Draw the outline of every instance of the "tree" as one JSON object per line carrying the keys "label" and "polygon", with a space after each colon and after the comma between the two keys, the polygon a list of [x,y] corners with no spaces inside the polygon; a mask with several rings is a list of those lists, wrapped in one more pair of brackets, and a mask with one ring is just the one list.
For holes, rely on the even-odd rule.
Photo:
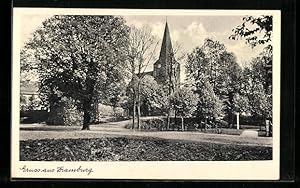
{"label": "tree", "polygon": [[248,44],[252,47],[254,47],[258,45],[262,45],[270,43],[272,38],[273,22],[273,17],[269,15],[264,15],[256,17],[252,16],[247,16],[243,17],[243,23],[232,30],[234,32],[233,33],[229,38],[233,40],[237,40],[241,38],[245,39],[247,44]]}
{"label": "tree", "polygon": [[[83,130],[89,130],[89,126],[92,113],[92,108],[93,104],[106,97],[103,92],[109,89],[110,84],[119,81],[124,76],[122,70],[124,66],[124,59],[126,59],[126,52],[128,45],[129,28],[125,24],[124,19],[120,17],[108,16],[79,16],[75,15],[69,16],[59,16],[58,15],[46,20],[40,28],[34,32],[32,40],[28,42],[24,48],[21,59],[22,67],[27,68],[35,68],[38,73],[40,85],[41,98],[51,107],[63,98],[72,99],[79,110],[83,112]],[[31,60],[26,61],[30,57],[34,59],[33,64]]]}
{"label": "tree", "polygon": [[272,43],[273,23],[273,16],[269,15],[264,15],[256,17],[252,16],[247,16],[243,17],[243,23],[235,28],[233,29],[233,33],[229,38],[229,39],[236,40],[243,38],[245,39],[247,44],[248,44],[253,48],[259,45],[262,45],[266,47],[264,49],[260,56],[262,62],[263,68],[262,70],[265,72],[264,88],[267,92],[271,92],[272,91],[267,91],[272,84],[272,63],[273,53],[272,46],[271,41]]}
{"label": "tree", "polygon": [[[207,109],[198,109],[198,115],[202,116],[216,116],[216,114],[220,114],[219,112],[211,113],[208,112],[208,109],[214,110],[214,105],[220,106],[220,109],[224,109],[224,110],[229,118],[231,124],[233,124],[234,102],[233,98],[235,94],[240,92],[240,80],[242,76],[242,71],[241,67],[237,64],[235,56],[231,53],[227,51],[225,45],[217,41],[212,40],[208,38],[209,39],[205,39],[204,44],[200,47],[195,48],[193,52],[189,54],[186,66],[186,71],[188,80],[193,84],[199,94],[204,96],[203,100],[199,104],[199,108],[201,108],[201,105],[207,106]],[[209,104],[209,97],[205,95],[211,95],[216,104]]]}
{"label": "tree", "polygon": [[199,82],[196,87],[196,91],[194,91],[198,94],[199,98],[197,106],[197,108],[195,111],[195,115],[200,118],[204,119],[205,118],[217,118],[223,115],[223,104],[222,102],[217,95],[214,94],[213,88],[209,82],[207,81],[202,81],[204,82]]}
{"label": "tree", "polygon": [[240,112],[249,113],[251,109],[249,105],[249,100],[246,95],[241,95],[237,93],[238,94],[235,94],[233,98],[234,104],[234,111],[236,112]]}
{"label": "tree", "polygon": [[165,113],[166,112],[166,108],[168,101],[166,93],[163,87],[155,81],[154,77],[147,75],[145,75],[142,80],[141,85],[141,104],[144,108],[144,111],[152,112],[153,113],[157,112],[161,113]]}
{"label": "tree", "polygon": [[176,117],[177,115],[181,116],[182,122],[182,130],[184,130],[183,124],[184,125],[183,121],[183,117],[186,116],[191,116],[197,108],[197,104],[199,99],[198,95],[194,93],[194,91],[189,87],[185,86],[175,91],[174,93],[170,98],[170,103],[175,111],[175,120],[176,122]]}
{"label": "tree", "polygon": [[133,105],[133,117],[132,128],[136,127],[135,126],[135,122],[136,112],[137,110],[137,125],[140,130],[141,102],[141,83],[144,76],[144,73],[149,65],[150,61],[153,57],[155,51],[159,41],[155,42],[155,37],[151,33],[151,29],[145,26],[140,29],[136,28],[137,27],[132,26],[130,32],[129,44],[128,53],[128,60],[127,69],[131,74],[131,80],[129,85]]}
{"label": "tree", "polygon": [[248,99],[250,107],[251,105],[250,111],[253,117],[271,118],[272,116],[272,96],[271,85],[267,86],[267,89],[266,87],[266,83],[267,75],[264,69],[264,65],[263,64],[265,63],[261,57],[258,57],[253,59],[249,67],[245,68],[243,72],[244,76],[243,77],[242,84],[243,82],[242,92]]}

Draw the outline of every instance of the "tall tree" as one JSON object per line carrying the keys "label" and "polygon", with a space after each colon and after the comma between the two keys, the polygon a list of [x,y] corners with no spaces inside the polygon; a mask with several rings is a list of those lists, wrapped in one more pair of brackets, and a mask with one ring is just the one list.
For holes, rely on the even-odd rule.
{"label": "tall tree", "polygon": [[243,73],[243,77],[242,84],[243,82],[242,91],[243,95],[247,97],[249,102],[249,104],[251,107],[250,111],[253,117],[266,118],[271,118],[272,116],[272,94],[271,85],[268,85],[266,72],[264,68],[264,62],[265,64],[264,58],[258,57],[253,59],[251,63],[248,67],[244,69]]}
{"label": "tall tree", "polygon": [[153,76],[151,76],[145,75],[142,80],[141,85],[141,103],[144,109],[144,112],[156,112],[161,114],[166,112],[166,106],[168,106],[168,99],[166,93],[164,89],[161,85],[157,83]]}
{"label": "tall tree", "polygon": [[196,111],[199,98],[199,96],[193,91],[191,87],[185,86],[183,86],[175,91],[171,97],[170,95],[170,106],[171,104],[175,112],[175,116],[174,120],[176,121],[176,118],[177,116],[181,116],[182,122],[182,130],[184,130],[184,126],[183,117],[188,116],[190,116]]}
{"label": "tall tree", "polygon": [[[192,53],[188,55],[188,61],[186,65],[186,71],[188,80],[192,82],[196,88],[196,92],[204,96],[208,94],[212,95],[214,99],[213,100],[217,106],[224,106],[220,108],[225,110],[226,114],[229,118],[231,124],[233,123],[234,103],[233,96],[240,91],[240,81],[242,74],[242,70],[236,61],[234,54],[228,52],[223,44],[217,41],[209,39],[205,39],[204,43],[201,47],[197,47]],[[205,104],[209,98],[205,97],[200,105],[211,106],[211,110],[213,111],[213,104]],[[201,114],[210,114],[207,112],[201,111],[201,108],[197,111]],[[211,113],[210,116],[214,116],[221,113],[215,112],[217,113]]]}
{"label": "tall tree", "polygon": [[242,24],[233,29],[233,34],[228,39],[236,40],[241,39],[245,39],[247,44],[248,44],[253,48],[257,46],[263,46],[265,47],[263,51],[260,56],[263,67],[264,74],[266,78],[264,82],[264,88],[268,94],[271,94],[271,89],[269,88],[272,84],[272,66],[273,50],[272,46],[273,22],[273,16],[269,15],[262,15],[257,17],[251,16],[245,16],[242,20]]}
{"label": "tall tree", "polygon": [[135,126],[135,122],[136,112],[137,110],[137,125],[140,130],[141,102],[141,83],[143,78],[145,74],[144,74],[152,59],[157,47],[158,43],[155,38],[151,33],[151,29],[145,26],[139,29],[133,26],[131,28],[129,41],[128,58],[127,70],[131,73],[131,81],[129,85],[131,92],[132,96],[133,110],[133,117],[132,128],[136,127]]}
{"label": "tall tree", "polygon": [[[126,59],[126,52],[128,45],[129,28],[125,24],[124,19],[120,17],[108,16],[76,16],[78,15],[64,16],[56,15],[51,18],[46,20],[40,28],[34,32],[32,40],[28,42],[24,48],[24,53],[21,52],[23,67],[27,67],[36,68],[38,73],[40,85],[40,90],[43,100],[50,101],[50,109],[53,102],[57,102],[63,98],[69,98],[73,100],[79,110],[83,112],[83,130],[89,130],[90,121],[92,114],[92,105],[105,97],[103,91],[109,89],[110,84],[116,82],[121,79],[124,65],[124,59]],[[34,57],[34,63],[30,65],[30,61],[26,61],[27,57]],[[112,83],[111,79],[118,79]]]}

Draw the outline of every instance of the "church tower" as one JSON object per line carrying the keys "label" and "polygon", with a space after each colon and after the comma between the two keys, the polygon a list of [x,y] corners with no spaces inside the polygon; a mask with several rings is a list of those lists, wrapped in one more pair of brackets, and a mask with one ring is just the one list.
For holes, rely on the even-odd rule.
{"label": "church tower", "polygon": [[154,66],[153,75],[156,81],[161,84],[165,84],[169,83],[170,79],[175,85],[175,87],[179,87],[180,81],[180,64],[175,60],[174,53],[172,46],[169,30],[167,22],[166,21],[165,27],[160,54],[159,58],[154,64]]}

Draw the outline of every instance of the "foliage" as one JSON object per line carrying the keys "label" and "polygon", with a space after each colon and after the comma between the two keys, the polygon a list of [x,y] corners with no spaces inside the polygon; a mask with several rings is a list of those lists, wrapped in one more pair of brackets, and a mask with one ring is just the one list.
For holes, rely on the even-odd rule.
{"label": "foliage", "polygon": [[249,101],[247,97],[243,95],[237,94],[235,95],[234,95],[233,99],[234,107],[234,111],[236,112],[240,112],[249,113],[249,112],[251,108],[249,105]]}
{"label": "foliage", "polygon": [[268,62],[271,61],[267,60],[272,58],[267,56],[272,54],[268,52],[266,53],[261,53],[258,57],[253,59],[249,67],[245,68],[244,73],[243,71],[244,76],[243,85],[242,91],[247,98],[249,102],[248,102],[251,107],[250,111],[253,116],[258,116],[268,118],[272,117],[272,87],[271,78],[269,78],[271,73],[268,72]]}
{"label": "foliage", "polygon": [[212,161],[252,160],[272,160],[272,147],[251,146],[230,144],[220,144],[205,142],[183,142],[176,140],[159,139],[147,137],[148,138],[132,137],[110,137],[106,138],[80,139],[54,139],[34,140],[20,141],[20,161]]}
{"label": "foliage", "polygon": [[83,129],[89,129],[89,121],[91,117],[92,109],[92,104],[101,100],[106,100],[105,96],[110,96],[110,92],[111,84],[123,80],[124,75],[122,69],[126,55],[126,50],[128,42],[128,37],[129,29],[125,24],[124,18],[111,16],[79,16],[75,15],[69,16],[59,16],[57,15],[43,22],[43,26],[34,32],[32,40],[27,43],[21,54],[21,61],[23,70],[30,68],[36,68],[39,76],[41,97],[47,106],[54,107],[64,97],[73,99],[78,109],[84,112],[84,124]]}
{"label": "foliage", "polygon": [[253,106],[252,110],[252,114],[265,117],[272,117],[272,65],[273,53],[271,41],[272,41],[273,25],[273,17],[268,15],[263,15],[258,17],[249,16],[243,17],[243,23],[232,30],[234,33],[228,38],[235,40],[241,38],[245,38],[247,43],[252,47],[254,47],[258,45],[262,45],[266,46],[263,51],[258,57],[253,59],[251,65],[244,70],[244,77],[245,77],[243,89],[244,94],[248,97],[250,105]]}
{"label": "foliage", "polygon": [[56,125],[61,126],[59,125],[72,126],[78,126],[82,125],[83,120],[83,116],[82,112],[78,111],[78,110],[76,107],[74,100],[73,100],[69,98],[63,97],[58,104],[54,107],[52,109],[49,113],[49,116],[46,122],[49,125]]}
{"label": "foliage", "polygon": [[[215,117],[222,115],[222,109],[228,116],[233,116],[235,103],[233,99],[234,95],[240,92],[240,88],[241,86],[240,81],[243,75],[241,67],[237,64],[236,59],[233,53],[228,52],[224,44],[220,43],[219,41],[215,41],[208,38],[209,39],[205,39],[204,44],[200,47],[195,48],[192,53],[188,55],[188,60],[186,66],[186,72],[188,80],[196,89],[195,89],[198,93],[200,98],[200,102],[198,105],[198,110],[197,114],[201,116]],[[205,106],[202,110],[200,106]]]}
{"label": "foliage", "polygon": [[41,103],[40,99],[36,96],[32,95],[28,97],[25,97],[27,96],[21,94],[20,97],[20,110],[23,111],[29,111],[38,110],[40,106],[41,108]]}
{"label": "foliage", "polygon": [[22,111],[20,112],[20,116],[21,118],[20,123],[25,124],[39,123],[44,122],[48,119],[49,113],[47,111],[43,110],[33,110],[31,111]]}
{"label": "foliage", "polygon": [[[157,130],[155,131],[162,130],[166,130],[167,128],[166,123],[166,119],[164,118],[152,118],[150,119],[141,119],[141,125],[140,129],[143,130]],[[127,124],[125,127],[129,129],[130,127],[131,129],[131,124]]]}
{"label": "foliage", "polygon": [[143,78],[141,81],[141,90],[140,88],[141,96],[141,101],[143,102],[142,105],[147,107],[147,108],[149,112],[154,111],[158,111],[162,113],[166,112],[166,106],[168,105],[168,101],[165,90],[164,90],[163,86],[159,84],[155,81],[154,77],[146,75]]}
{"label": "foliage", "polygon": [[194,93],[192,89],[187,87],[183,87],[174,92],[174,94],[170,96],[170,103],[175,111],[175,113],[181,116],[190,116],[196,110],[198,101],[198,95]]}
{"label": "foliage", "polygon": [[272,37],[273,21],[273,17],[269,15],[263,15],[257,17],[251,16],[247,16],[243,17],[243,23],[235,28],[234,30],[233,28],[233,33],[229,38],[233,40],[236,40],[240,38],[245,38],[247,44],[248,44],[252,47],[259,45],[267,44],[267,43],[271,42]]}
{"label": "foliage", "polygon": [[216,118],[223,115],[223,104],[221,100],[216,96],[210,83],[209,82],[205,82],[200,85],[199,83],[196,92],[199,97],[199,99],[196,111],[195,110],[195,115],[200,118],[212,117]]}

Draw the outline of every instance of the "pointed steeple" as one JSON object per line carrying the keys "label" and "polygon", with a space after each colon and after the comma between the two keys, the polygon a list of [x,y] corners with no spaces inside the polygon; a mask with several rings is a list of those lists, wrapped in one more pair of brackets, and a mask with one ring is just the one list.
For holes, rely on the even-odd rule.
{"label": "pointed steeple", "polygon": [[176,79],[176,81],[176,85],[180,86],[179,85],[180,68],[179,64],[175,59],[174,55],[170,36],[169,29],[167,21],[166,21],[164,33],[161,47],[159,59],[154,63],[154,68],[153,75],[155,79],[158,83],[165,83],[169,82],[170,77],[169,76],[170,72],[174,72],[170,74],[175,75],[176,75],[176,78],[174,76],[170,79]]}
{"label": "pointed steeple", "polygon": [[167,62],[169,61],[169,57],[170,58],[174,55],[172,54],[173,52],[172,45],[169,31],[168,24],[166,21],[165,28],[162,42],[162,46],[161,47],[159,59],[162,61]]}

